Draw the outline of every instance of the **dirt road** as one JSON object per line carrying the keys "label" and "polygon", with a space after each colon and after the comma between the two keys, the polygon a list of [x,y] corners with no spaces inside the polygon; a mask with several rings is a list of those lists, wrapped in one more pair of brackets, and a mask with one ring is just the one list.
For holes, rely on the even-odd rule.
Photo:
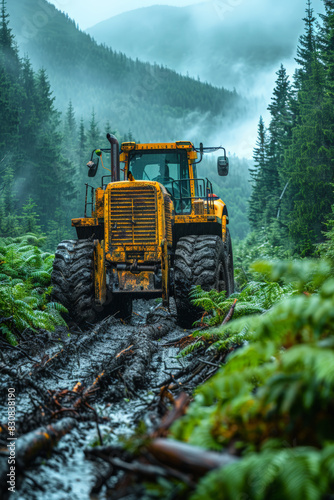
{"label": "dirt road", "polygon": [[[110,465],[86,459],[92,446],[100,444],[118,446],[121,435],[129,438],[140,421],[148,433],[158,425],[171,402],[161,394],[161,387],[173,383],[173,399],[182,391],[191,393],[196,381],[193,369],[200,363],[193,359],[176,359],[180,348],[177,341],[191,333],[176,326],[173,310],[169,311],[151,302],[136,301],[132,318],[129,323],[110,317],[96,325],[92,325],[83,332],[75,325],[70,326],[70,332],[62,327],[51,333],[46,331],[37,333],[26,331],[18,347],[14,348],[2,341],[0,362],[1,382],[0,444],[2,451],[0,458],[0,472],[2,495],[8,495],[8,486],[6,482],[8,471],[8,442],[15,437],[15,493],[9,495],[14,499],[83,500],[91,498],[91,491],[95,492],[93,498],[106,498],[106,490],[111,499],[113,486],[119,479],[120,473],[111,474]],[[10,435],[8,427],[8,389],[15,390],[15,436]],[[212,367],[208,366],[202,379]],[[31,434],[38,429],[38,435]]]}

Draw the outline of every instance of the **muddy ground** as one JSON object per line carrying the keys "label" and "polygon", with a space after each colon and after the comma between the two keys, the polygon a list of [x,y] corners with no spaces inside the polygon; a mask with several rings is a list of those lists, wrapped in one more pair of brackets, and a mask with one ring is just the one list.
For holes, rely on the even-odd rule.
{"label": "muddy ground", "polygon": [[[173,403],[181,392],[191,395],[195,386],[216,371],[215,365],[193,357],[178,359],[177,355],[183,342],[177,342],[191,333],[176,326],[174,306],[169,311],[153,302],[135,301],[134,313],[129,323],[113,317],[107,318],[97,325],[90,325],[83,331],[76,325],[70,325],[70,329],[58,328],[54,333],[26,331],[18,347],[14,348],[1,340],[0,366],[1,379],[0,408],[0,475],[3,499],[7,496],[8,453],[6,449],[11,438],[8,431],[7,401],[9,388],[15,389],[16,448],[15,493],[10,493],[10,498],[25,500],[63,500],[68,499],[77,500],[111,498],[141,498],[142,489],[119,487],[125,472],[109,463],[92,459],[89,452],[97,445],[119,448],[123,438],[129,438],[140,423],[148,434],[159,428],[164,415],[173,408]],[[47,454],[42,431],[38,437],[31,438],[30,432],[50,424],[61,429],[57,446],[50,445]],[[169,388],[161,392],[162,387]]]}

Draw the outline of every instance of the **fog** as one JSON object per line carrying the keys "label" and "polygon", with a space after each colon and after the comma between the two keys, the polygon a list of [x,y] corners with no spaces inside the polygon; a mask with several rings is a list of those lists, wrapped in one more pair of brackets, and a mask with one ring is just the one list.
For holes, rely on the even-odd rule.
{"label": "fog", "polygon": [[[239,155],[250,157],[256,140],[257,124],[260,113],[264,116],[265,121],[269,121],[268,108],[276,78],[276,73],[281,63],[286,67],[289,75],[293,75],[296,64],[294,60],[299,36],[303,33],[306,0],[283,1],[277,2],[273,0],[211,0],[202,3],[182,8],[156,6],[147,8],[147,2],[136,2],[137,10],[116,15],[98,24],[87,30],[96,40],[139,60],[166,65],[185,75],[189,75],[215,85],[237,91],[249,99],[256,99],[257,106],[253,107],[254,114],[241,122],[239,128],[232,130],[224,128],[224,135],[229,140],[230,148]],[[315,0],[312,5],[316,14],[323,11],[323,4],[321,0]]]}
{"label": "fog", "polygon": [[70,17],[76,21],[81,29],[85,29],[95,24],[113,16],[139,8],[158,4],[169,5],[180,7],[199,3],[192,0],[173,0],[159,1],[155,2],[151,0],[96,0],[93,2],[90,0],[47,0],[59,10],[67,13]]}
{"label": "fog", "polygon": [[[140,141],[187,139],[225,146],[230,151],[242,157],[251,158],[256,139],[259,116],[263,115],[267,126],[269,122],[267,107],[270,102],[278,68],[282,62],[291,77],[296,66],[294,59],[299,36],[303,33],[306,0],[282,0],[278,3],[274,0],[209,0],[199,3],[187,0],[163,2],[169,5],[157,5],[149,0],[126,0],[122,2],[97,0],[93,3],[87,0],[51,0],[58,9],[67,13],[82,29],[90,24],[94,26],[86,31],[98,41],[133,58],[169,67],[184,75],[188,75],[219,87],[235,90],[245,98],[244,113],[232,106],[223,117],[212,120],[206,110],[198,112],[195,105],[186,117],[179,113],[157,116],[156,110],[150,114],[152,77],[148,70],[148,89],[143,79],[137,79],[135,87],[131,87],[131,99],[118,93],[106,104],[107,91],[113,90],[114,76],[112,70],[104,71],[104,67],[87,67],[82,53],[70,58],[59,41],[59,53],[55,50],[57,65],[44,47],[44,37],[57,30],[62,23],[44,0],[34,0],[39,10],[22,15],[23,6],[19,8],[19,0],[12,0],[8,5],[21,53],[29,55],[35,69],[43,66],[47,70],[56,99],[55,104],[63,112],[71,99],[78,119],[83,116],[87,125],[93,106],[101,130],[109,119],[113,128],[124,133],[131,130]],[[314,0],[313,5],[316,14],[323,8],[322,0]],[[166,82],[156,83],[162,96]],[[138,86],[141,97],[137,105],[134,100]],[[155,104],[164,110],[163,100]],[[18,4],[14,13],[12,4]],[[78,46],[87,41],[80,39]]]}

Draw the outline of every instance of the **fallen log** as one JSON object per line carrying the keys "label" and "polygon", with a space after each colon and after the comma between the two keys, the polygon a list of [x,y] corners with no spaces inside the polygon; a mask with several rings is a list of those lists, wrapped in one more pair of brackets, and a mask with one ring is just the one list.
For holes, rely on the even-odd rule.
{"label": "fallen log", "polygon": [[163,438],[156,438],[147,447],[148,451],[162,464],[166,465],[183,472],[190,473],[195,476],[202,476],[214,469],[232,464],[238,461],[239,459],[225,452],[220,453],[206,450],[202,448],[185,443]]}
{"label": "fallen log", "polygon": [[151,362],[153,354],[159,349],[153,341],[166,336],[175,325],[174,321],[169,317],[167,316],[164,323],[152,324],[143,327],[138,331],[133,333],[129,340],[130,345],[133,352],[131,362],[125,370],[123,374],[123,380],[126,387],[131,393],[135,393],[136,389],[144,385],[147,374],[147,370]]}
{"label": "fallen log", "polygon": [[172,409],[166,413],[167,414],[163,417],[158,429],[154,432],[154,436],[159,436],[161,437],[167,435],[169,429],[174,422],[179,418],[184,415],[188,407],[190,402],[190,398],[188,394],[182,392],[174,402],[174,405]]}
{"label": "fallen log", "polygon": [[66,418],[54,424],[39,428],[20,437],[16,440],[8,441],[9,450],[0,450],[0,491],[4,492],[8,490],[7,477],[9,470],[8,460],[11,457],[10,450],[15,450],[15,462],[20,470],[22,470],[30,464],[34,458],[43,453],[51,451],[55,445],[61,438],[72,430],[77,424],[76,420],[70,418]]}
{"label": "fallen log", "polygon": [[24,435],[17,439],[15,446],[16,456],[16,461],[20,468],[23,468],[42,452],[49,452],[61,438],[72,430],[77,424],[76,420],[72,418],[65,418],[54,424],[39,428]]}
{"label": "fallen log", "polygon": [[[145,462],[140,462],[129,457],[127,458],[131,461],[126,461],[122,458],[114,456],[114,450],[108,450],[108,447],[98,447],[93,450],[85,450],[85,457],[91,460],[101,459],[108,463],[113,468],[109,471],[111,475],[119,470],[123,470],[129,474],[133,474],[138,476],[143,480],[147,480],[156,481],[157,477],[172,478],[178,479],[186,483],[190,486],[194,486],[194,484],[187,475],[167,466],[161,466]],[[100,483],[98,481],[97,488],[100,488]],[[93,490],[97,491],[94,486]]]}
{"label": "fallen log", "polygon": [[222,323],[224,325],[230,321],[232,319],[234,312],[235,307],[238,300],[239,299],[234,299],[233,305],[231,307],[228,313]]}

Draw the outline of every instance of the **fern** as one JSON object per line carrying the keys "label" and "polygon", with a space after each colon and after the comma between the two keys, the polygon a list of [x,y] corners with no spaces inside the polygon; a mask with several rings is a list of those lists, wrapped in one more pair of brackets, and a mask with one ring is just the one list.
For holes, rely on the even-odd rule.
{"label": "fern", "polygon": [[[228,350],[232,347],[240,346],[244,342],[251,338],[252,334],[247,334],[245,324],[239,330],[239,323],[236,327],[236,330],[231,332],[230,325],[222,329],[218,327],[223,321],[230,309],[236,297],[238,300],[237,305],[234,311],[234,318],[262,314],[269,310],[274,304],[296,293],[296,285],[289,283],[277,282],[276,276],[271,276],[269,272],[272,264],[263,262],[253,266],[258,275],[261,271],[260,277],[261,281],[250,281],[240,293],[235,293],[226,300],[226,291],[220,292],[215,290],[203,291],[200,286],[195,286],[191,292],[190,296],[194,305],[203,309],[206,313],[198,323],[203,327],[211,328],[208,333],[201,331],[194,332],[193,337],[199,336],[207,340],[207,347],[211,350]],[[179,354],[185,356],[197,349],[203,347],[203,342],[197,342],[187,347]]]}
{"label": "fern", "polygon": [[187,346],[182,350],[178,356],[178,357],[182,357],[186,356],[190,354],[194,351],[200,348],[205,346],[203,339],[198,341],[195,341]]}
{"label": "fern", "polygon": [[61,304],[56,302],[49,302],[46,306],[48,310],[53,310],[67,314],[68,314],[68,310]]}
{"label": "fern", "polygon": [[[249,498],[254,500],[279,499],[320,499],[331,492],[334,484],[334,430],[332,424],[334,393],[334,280],[331,276],[331,266],[322,261],[291,262],[263,262],[255,265],[256,272],[269,283],[277,283],[274,288],[254,283],[240,293],[253,299],[255,294],[263,307],[274,303],[266,313],[236,318],[229,324],[195,334],[215,341],[211,348],[230,349],[238,343],[244,344],[228,356],[226,364],[208,381],[196,391],[195,398],[186,415],[174,423],[172,431],[175,438],[212,449],[221,449],[232,445],[241,459],[236,463],[208,474],[200,482],[192,500]],[[304,287],[315,292],[304,294]]]}
{"label": "fern", "polygon": [[43,251],[39,248],[46,239],[29,234],[21,237],[4,239],[0,239],[0,251],[1,255],[0,266],[0,314],[5,318],[9,318],[0,325],[2,333],[10,343],[16,343],[15,334],[19,334],[26,328],[39,328],[54,330],[56,325],[67,325],[60,314],[68,311],[59,304],[49,302],[51,288],[47,286],[50,284],[53,258],[52,254]]}
{"label": "fern", "polygon": [[320,500],[326,492],[330,491],[333,474],[328,466],[334,467],[334,447],[330,446],[327,450],[320,451],[313,448],[289,449],[284,449],[280,451],[265,451],[260,455],[252,454],[240,462],[220,470],[213,471],[200,481],[196,493],[192,495],[191,500],[217,499],[232,500],[245,497],[247,491],[247,498],[254,500],[266,498],[277,499]]}

